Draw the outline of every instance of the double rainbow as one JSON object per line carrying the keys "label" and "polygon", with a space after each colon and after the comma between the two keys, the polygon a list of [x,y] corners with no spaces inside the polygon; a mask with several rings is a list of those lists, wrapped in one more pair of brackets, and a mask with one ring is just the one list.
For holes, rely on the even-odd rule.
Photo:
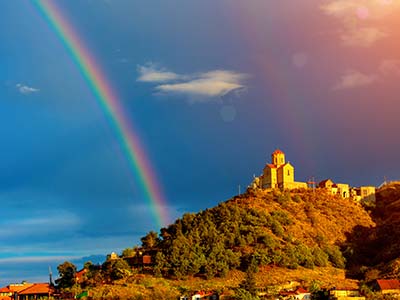
{"label": "double rainbow", "polygon": [[138,180],[146,196],[150,203],[151,210],[158,227],[162,227],[168,224],[169,218],[166,208],[166,202],[151,166],[144,152],[137,134],[128,120],[125,115],[122,107],[119,102],[117,94],[107,79],[99,64],[90,53],[77,33],[67,19],[56,5],[56,1],[42,0],[36,0],[34,3],[50,26],[55,32],[66,48],[82,74],[94,95],[97,101],[116,134],[122,149],[126,155],[131,170]]}

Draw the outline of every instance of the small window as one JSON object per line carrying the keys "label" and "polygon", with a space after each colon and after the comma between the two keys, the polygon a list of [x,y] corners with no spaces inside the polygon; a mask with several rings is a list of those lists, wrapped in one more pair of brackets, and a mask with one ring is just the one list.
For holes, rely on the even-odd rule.
{"label": "small window", "polygon": [[288,176],[290,176],[290,170],[288,170],[287,173]]}

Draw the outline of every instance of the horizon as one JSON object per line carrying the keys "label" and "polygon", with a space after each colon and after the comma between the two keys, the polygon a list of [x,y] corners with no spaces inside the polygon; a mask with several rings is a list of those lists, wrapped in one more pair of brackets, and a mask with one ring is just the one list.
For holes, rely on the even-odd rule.
{"label": "horizon", "polygon": [[[354,0],[304,1],[294,7],[290,1],[256,1],[248,3],[238,0],[187,2],[152,0],[140,4],[125,0],[43,1],[0,3],[0,62],[2,66],[0,73],[0,133],[3,141],[0,159],[0,196],[3,214],[0,235],[0,284],[47,280],[50,265],[56,278],[56,266],[68,259],[80,266],[86,257],[99,257],[140,244],[140,238],[150,231],[156,231],[187,212],[196,212],[211,207],[236,195],[240,186],[242,192],[270,161],[270,153],[280,148],[294,167],[296,181],[308,182],[312,177],[318,182],[328,178],[354,186],[369,185],[379,187],[383,182],[399,180],[398,139],[398,82],[400,78],[400,58],[399,27],[400,3],[388,0]],[[53,10],[38,9],[51,5]]]}

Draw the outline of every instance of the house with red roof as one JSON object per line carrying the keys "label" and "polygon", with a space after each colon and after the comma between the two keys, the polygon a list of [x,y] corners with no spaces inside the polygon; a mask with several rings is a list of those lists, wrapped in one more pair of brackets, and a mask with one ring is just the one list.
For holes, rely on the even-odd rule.
{"label": "house with red roof", "polygon": [[311,293],[309,292],[305,289],[301,287],[299,287],[295,290],[285,291],[281,291],[279,294],[281,298],[286,299],[307,300],[310,300],[311,298]]}
{"label": "house with red roof", "polygon": [[382,294],[395,294],[400,295],[400,281],[396,279],[380,279],[376,280],[376,285],[379,291],[381,291]]}
{"label": "house with red roof", "polygon": [[18,299],[21,300],[34,300],[39,299],[43,300],[47,299],[51,299],[54,292],[54,290],[52,286],[51,287],[49,283],[35,283],[23,290],[18,293]]}
{"label": "house with red roof", "polygon": [[81,283],[85,280],[86,274],[88,271],[88,270],[84,268],[82,269],[81,270],[76,272],[75,275],[75,280],[77,284]]}
{"label": "house with red roof", "polygon": [[13,295],[13,291],[9,289],[9,287],[8,286],[0,288],[0,300],[11,300]]}
{"label": "house with red roof", "polygon": [[24,282],[21,283],[11,284],[5,287],[0,288],[0,300],[8,300],[17,299],[18,293],[23,290],[33,285],[32,283]]}

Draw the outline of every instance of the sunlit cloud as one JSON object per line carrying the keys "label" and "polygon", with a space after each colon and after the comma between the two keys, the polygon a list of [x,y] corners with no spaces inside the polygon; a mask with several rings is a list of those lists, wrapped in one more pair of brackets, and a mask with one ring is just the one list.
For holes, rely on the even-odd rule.
{"label": "sunlit cloud", "polygon": [[139,74],[138,81],[146,82],[163,83],[156,86],[155,89],[159,95],[172,94],[190,97],[191,100],[199,102],[214,98],[222,97],[230,93],[235,92],[239,93],[247,88],[244,83],[249,76],[246,74],[228,70],[215,70],[207,72],[192,74],[179,74],[163,69],[158,69],[152,65],[148,66],[139,66],[138,69]]}
{"label": "sunlit cloud", "polygon": [[145,66],[138,66],[137,71],[138,69],[139,76],[137,80],[137,81],[144,82],[164,82],[173,81],[181,78],[181,76],[173,72],[170,72],[164,69],[158,69],[155,65],[151,64],[149,64]]}
{"label": "sunlit cloud", "polygon": [[373,83],[378,79],[377,75],[373,74],[365,74],[359,71],[355,70],[347,70],[341,77],[338,83],[334,86],[334,90],[340,90],[357,88],[367,86]]}
{"label": "sunlit cloud", "polygon": [[366,28],[361,28],[349,30],[341,35],[341,39],[344,46],[352,46],[369,47],[371,46],[381,39],[386,37],[387,33],[384,32],[377,28],[371,27],[364,27]]}
{"label": "sunlit cloud", "polygon": [[365,20],[366,19],[378,20],[383,18],[389,14],[393,12],[393,9],[400,8],[400,4],[396,1],[384,0],[333,0],[323,5],[322,4],[321,9],[328,15],[339,18],[345,21],[353,21],[357,19]]}
{"label": "sunlit cloud", "polygon": [[323,5],[322,4],[321,9],[324,13],[341,21],[343,26],[339,37],[344,46],[359,47],[370,47],[374,45],[380,40],[389,36],[385,29],[383,21],[396,10],[400,9],[400,1],[380,0],[333,0]]}
{"label": "sunlit cloud", "polygon": [[16,84],[16,86],[17,89],[20,93],[25,95],[35,93],[40,91],[40,89],[28,86],[24,84],[20,83]]}
{"label": "sunlit cloud", "polygon": [[183,94],[204,97],[220,97],[234,91],[244,90],[245,86],[241,82],[247,77],[243,74],[230,71],[225,71],[219,70],[201,74],[195,79],[186,82],[160,85],[155,88],[161,92]]}

